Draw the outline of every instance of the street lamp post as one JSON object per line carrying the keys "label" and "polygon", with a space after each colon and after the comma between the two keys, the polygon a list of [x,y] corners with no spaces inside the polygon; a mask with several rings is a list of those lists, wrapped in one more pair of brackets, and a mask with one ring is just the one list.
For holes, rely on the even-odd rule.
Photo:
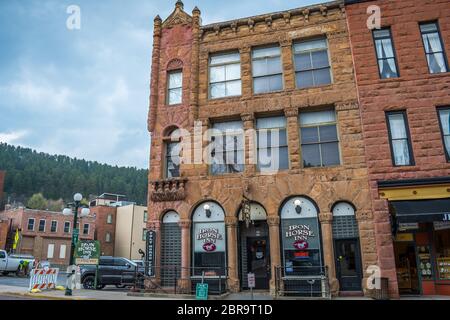
{"label": "street lamp post", "polygon": [[[75,246],[79,239],[79,230],[77,226],[78,218],[78,210],[80,206],[82,198],[82,194],[76,193],[73,198],[75,203],[70,204],[72,208],[66,208],[62,211],[64,215],[69,215],[74,214],[73,225],[73,230],[71,239],[71,243],[69,261],[69,266],[73,266],[75,264],[74,257]],[[69,286],[69,283],[67,283],[65,293],[66,296],[72,296],[72,290]],[[82,210],[81,217],[86,216],[90,213],[88,208],[83,208]],[[72,273],[67,276],[70,277],[75,273],[75,268],[72,268]]]}

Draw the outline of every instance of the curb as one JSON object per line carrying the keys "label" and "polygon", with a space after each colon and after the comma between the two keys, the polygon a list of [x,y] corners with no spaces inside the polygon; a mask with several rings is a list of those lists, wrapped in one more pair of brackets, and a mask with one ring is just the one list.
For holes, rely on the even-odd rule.
{"label": "curb", "polygon": [[[172,294],[152,293],[128,292],[126,296],[137,297],[148,297],[172,299],[191,300],[196,300],[195,295],[177,294]],[[211,295],[208,296],[208,300],[222,300],[228,296],[229,296],[229,292],[224,294],[215,296]]]}
{"label": "curb", "polygon": [[51,296],[43,294],[20,293],[18,293],[20,292],[0,292],[0,294],[8,296],[27,297],[37,298],[40,299],[59,300],[94,300],[96,299],[87,298],[75,297],[71,298],[61,297]]}

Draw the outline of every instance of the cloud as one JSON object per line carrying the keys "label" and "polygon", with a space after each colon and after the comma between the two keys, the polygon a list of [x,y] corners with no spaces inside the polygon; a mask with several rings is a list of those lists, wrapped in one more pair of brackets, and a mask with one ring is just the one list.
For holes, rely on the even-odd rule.
{"label": "cloud", "polygon": [[5,132],[0,132],[0,142],[11,144],[13,144],[19,142],[21,138],[25,137],[28,133],[28,131],[24,130],[19,130],[21,131]]}

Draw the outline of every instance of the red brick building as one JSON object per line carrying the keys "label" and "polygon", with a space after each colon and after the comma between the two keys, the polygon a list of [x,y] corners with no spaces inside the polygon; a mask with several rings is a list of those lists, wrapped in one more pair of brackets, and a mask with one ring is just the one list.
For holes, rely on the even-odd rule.
{"label": "red brick building", "polygon": [[5,171],[0,171],[0,210],[2,209],[3,203],[3,197],[4,187]]}
{"label": "red brick building", "polygon": [[[21,208],[7,210],[0,213],[0,219],[8,221],[11,225],[10,231],[8,236],[9,240],[6,250],[10,250],[11,242],[17,229],[20,231],[20,240],[15,252],[20,253],[33,255],[36,259],[49,261],[52,265],[67,266],[69,263],[70,247],[73,228],[73,216],[66,216],[59,212],[54,212]],[[83,240],[93,240],[95,231],[95,217],[91,216],[79,218],[79,227],[80,231],[79,238]]]}
{"label": "red brick building", "polygon": [[104,205],[95,206],[91,207],[90,206],[91,214],[95,216],[95,239],[99,241],[102,255],[110,256],[114,256],[114,249],[116,226],[116,220],[117,208],[115,207]]}
{"label": "red brick building", "polygon": [[[383,277],[389,277],[391,294],[450,294],[450,232],[448,224],[450,209],[450,139],[449,135],[450,117],[450,76],[448,63],[450,56],[450,4],[448,0],[421,1],[417,0],[392,0],[368,1],[346,0],[346,11],[362,116],[364,139],[373,205],[378,261]],[[380,12],[380,29],[368,29],[368,7],[376,5],[373,9]]]}

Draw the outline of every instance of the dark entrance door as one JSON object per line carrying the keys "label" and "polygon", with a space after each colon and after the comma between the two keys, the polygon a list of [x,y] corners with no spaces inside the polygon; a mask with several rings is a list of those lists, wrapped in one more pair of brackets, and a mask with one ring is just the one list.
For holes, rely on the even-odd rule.
{"label": "dark entrance door", "polygon": [[247,237],[247,269],[249,273],[255,273],[255,289],[269,289],[270,269],[270,259],[269,252],[268,237]]}
{"label": "dark entrance door", "polygon": [[340,240],[335,240],[336,264],[336,268],[337,276],[340,286],[340,291],[358,291],[362,290],[361,284],[362,278],[360,252],[358,243],[358,239],[344,239]]}

